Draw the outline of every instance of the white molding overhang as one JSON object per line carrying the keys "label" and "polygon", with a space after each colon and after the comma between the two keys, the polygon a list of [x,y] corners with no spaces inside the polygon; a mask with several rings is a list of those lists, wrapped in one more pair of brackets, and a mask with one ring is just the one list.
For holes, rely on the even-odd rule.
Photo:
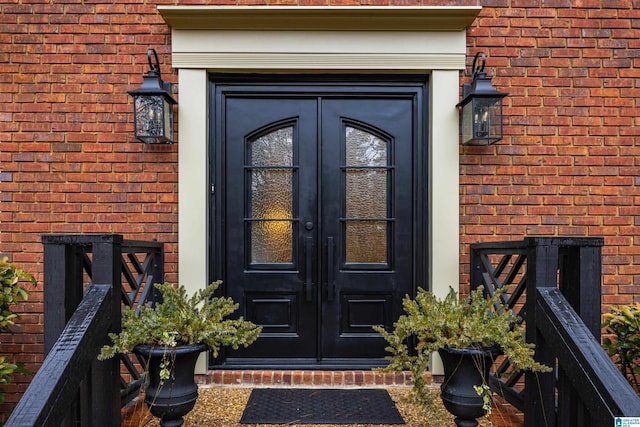
{"label": "white molding overhang", "polygon": [[317,6],[158,6],[158,10],[166,22],[175,30],[245,30],[358,31],[462,31],[470,25],[481,10],[480,6],[405,7],[377,6],[337,7]]}
{"label": "white molding overhang", "polygon": [[269,6],[158,6],[159,12],[172,29],[172,64],[175,69],[202,68],[213,71],[263,70],[268,71],[289,70],[328,72],[334,70],[395,70],[399,72],[421,72],[425,70],[442,69],[459,70],[465,68],[466,40],[466,29],[473,21],[482,7],[303,7]]}

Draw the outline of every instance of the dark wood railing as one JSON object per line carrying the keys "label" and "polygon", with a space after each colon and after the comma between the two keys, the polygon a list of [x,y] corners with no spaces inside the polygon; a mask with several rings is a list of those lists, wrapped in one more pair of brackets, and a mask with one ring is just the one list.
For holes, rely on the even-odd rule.
{"label": "dark wood railing", "polygon": [[[539,288],[537,292],[536,305],[536,320],[543,339],[549,348],[553,348],[557,359],[557,378],[558,400],[556,426],[614,426],[614,417],[637,417],[640,413],[640,400],[625,378],[611,361],[598,342],[558,289],[550,288]],[[542,425],[544,420],[538,419],[535,424],[530,421],[529,425]]]}
{"label": "dark wood railing", "polygon": [[[527,341],[536,343],[536,360],[556,368],[552,374],[515,373],[507,360],[500,364],[491,380],[491,387],[525,413],[525,427],[560,427],[613,425],[614,416],[639,416],[640,400],[600,346],[600,295],[602,238],[547,238],[527,238],[522,241],[476,244],[471,246],[471,288],[483,285],[488,294],[504,286],[509,286],[509,292],[503,294],[504,301],[524,319]],[[135,307],[157,297],[153,284],[164,281],[162,244],[155,242],[127,241],[119,235],[44,235],[45,349],[46,359],[5,425],[10,427],[43,425],[120,426],[120,408],[136,395],[141,382],[137,361],[126,358],[100,362],[95,359],[100,347],[107,342],[107,333],[119,331],[121,304]],[[121,366],[128,373],[121,377]]]}
{"label": "dark wood railing", "polygon": [[107,333],[120,330],[121,306],[125,304],[133,308],[157,298],[153,284],[164,282],[164,259],[163,244],[156,242],[123,240],[121,235],[110,234],[106,235],[43,235],[44,253],[44,328],[45,360],[7,422],[5,426],[35,426],[39,425],[64,426],[120,426],[120,409],[136,395],[141,384],[141,375],[138,361],[126,356],[99,362],[96,357],[101,347],[108,342]]}
{"label": "dark wood railing", "polygon": [[638,416],[640,412],[640,399],[600,346],[601,310],[601,250],[603,238],[532,237],[519,241],[471,244],[471,289],[483,285],[487,293],[491,294],[498,288],[508,286],[509,291],[503,294],[503,300],[523,318],[527,341],[536,344],[536,360],[556,368],[554,372],[546,374],[515,372],[506,359],[498,366],[490,382],[493,390],[525,413],[525,427],[557,427],[614,425],[614,416]]}
{"label": "dark wood railing", "polygon": [[[85,296],[63,331],[59,339],[54,345],[20,401],[7,421],[6,426],[58,426],[67,418],[71,400],[76,395],[93,363],[103,342],[103,338],[111,329],[113,317],[112,308],[112,285],[91,284],[87,289]],[[109,386],[109,382],[104,382],[100,388],[104,400],[98,408],[108,406],[107,412],[119,412],[119,399],[113,403],[114,389]],[[109,417],[103,425],[116,426],[121,421]],[[85,419],[90,417],[85,414],[79,425],[93,425]],[[109,381],[114,376],[110,375]]]}

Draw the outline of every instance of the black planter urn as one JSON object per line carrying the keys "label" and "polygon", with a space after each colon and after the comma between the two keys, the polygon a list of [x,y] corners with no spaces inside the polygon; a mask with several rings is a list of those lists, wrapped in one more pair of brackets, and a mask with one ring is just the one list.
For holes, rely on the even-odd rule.
{"label": "black planter urn", "polygon": [[475,427],[479,425],[476,419],[485,415],[483,395],[479,395],[474,388],[488,382],[490,369],[495,359],[501,352],[499,348],[481,349],[470,348],[460,349],[446,347],[438,350],[444,366],[444,379],[441,388],[441,398],[445,407],[455,418],[456,427]]}
{"label": "black planter urn", "polygon": [[[159,418],[161,427],[177,427],[183,425],[183,417],[193,409],[198,396],[198,388],[194,378],[195,367],[199,354],[207,349],[207,345],[201,344],[195,345],[183,345],[175,347],[154,347],[143,345],[139,345],[134,348],[134,352],[139,355],[146,361],[149,375],[148,382],[145,392],[145,401],[152,415]],[[160,377],[161,366],[164,362],[171,373],[170,378],[162,381]]]}

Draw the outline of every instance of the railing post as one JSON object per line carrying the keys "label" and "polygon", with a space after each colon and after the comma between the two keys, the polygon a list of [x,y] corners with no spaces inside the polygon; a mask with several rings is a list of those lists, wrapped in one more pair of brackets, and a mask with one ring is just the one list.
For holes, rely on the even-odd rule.
{"label": "railing post", "polygon": [[[603,238],[556,238],[559,247],[559,258],[558,287],[560,291],[594,337],[599,343],[601,334],[601,249]],[[563,366],[558,366],[557,389],[558,396],[557,421],[559,425],[578,426],[584,425],[584,418],[588,412],[582,401],[576,398],[578,394]]]}
{"label": "railing post", "polygon": [[[83,292],[83,248],[74,241],[74,236],[68,235],[42,235],[44,259],[43,275],[44,281],[43,287],[44,299],[44,356],[47,356],[60,336],[67,323],[82,300]],[[62,427],[71,426],[77,414],[81,412],[77,407],[80,403],[77,399],[69,403],[69,416],[61,423]]]}
{"label": "railing post", "polygon": [[[111,309],[113,322],[111,332],[118,332],[120,327],[121,309],[122,236],[115,234],[94,235],[44,235],[42,239],[44,250],[44,295],[45,317],[44,323],[45,357],[55,343],[83,297],[84,276],[83,267],[85,252],[92,252],[91,278],[94,283],[107,283],[113,286]],[[85,382],[81,386],[80,396],[91,395],[91,401],[80,399],[81,425],[101,425],[120,426],[120,404],[119,359],[116,357],[103,362],[95,361]],[[67,418],[66,425],[75,421]]]}
{"label": "railing post", "polygon": [[560,248],[559,289],[596,339],[600,342],[601,330],[601,278],[602,274],[601,261],[601,250],[604,240],[600,238],[575,238]]}
{"label": "railing post", "polygon": [[[601,307],[601,253],[603,238],[547,237],[525,238],[528,248],[527,287],[527,341],[536,344],[536,358],[539,362],[555,367],[555,353],[545,342],[538,331],[535,310],[537,293],[535,288],[558,287],[561,292],[594,336],[596,340],[600,341]],[[537,379],[533,373],[526,373],[525,412],[525,427],[561,425],[571,421],[573,426],[584,412],[579,403],[572,401],[571,385],[564,372],[559,370],[557,384],[553,374],[539,374]],[[558,390],[558,408],[557,419],[554,413],[555,399],[555,386]],[[547,421],[542,419],[542,407]],[[541,390],[536,390],[538,383]]]}
{"label": "railing post", "polygon": [[[91,421],[89,425],[100,425],[119,426],[121,422],[120,417],[120,360],[118,356],[104,361],[95,360],[92,365],[91,372],[92,391],[91,396],[92,402]],[[109,331],[116,333],[120,331],[122,287],[122,245],[123,239],[122,235],[113,234],[104,236],[93,244],[92,279],[94,283],[108,283],[113,285],[111,308],[113,322]],[[103,344],[108,344],[108,338],[105,337]]]}
{"label": "railing post", "polygon": [[45,358],[62,332],[67,322],[71,317],[82,298],[83,293],[82,284],[83,271],[82,258],[82,247],[71,244],[70,236],[44,235],[42,239],[44,251],[44,266],[43,270],[44,286],[44,352]]}
{"label": "railing post", "polygon": [[[536,325],[536,304],[537,288],[546,287],[556,287],[557,281],[558,255],[558,247],[551,238],[532,237],[524,239],[527,247],[527,265],[526,278],[527,282],[526,317],[526,341],[536,345],[535,360],[548,366],[555,366],[555,355],[553,349],[547,345]],[[555,373],[525,372],[525,406],[524,410],[525,418],[525,427],[556,427],[555,410]]]}

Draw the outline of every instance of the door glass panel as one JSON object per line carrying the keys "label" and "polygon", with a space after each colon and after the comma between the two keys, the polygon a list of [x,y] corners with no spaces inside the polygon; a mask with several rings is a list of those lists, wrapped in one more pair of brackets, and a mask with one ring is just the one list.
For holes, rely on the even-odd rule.
{"label": "door glass panel", "polygon": [[346,136],[346,164],[352,166],[371,166],[386,167],[388,162],[388,142],[371,133],[352,127],[346,126],[345,130]]}
{"label": "door glass panel", "polygon": [[293,263],[293,190],[294,186],[293,149],[293,126],[288,126],[259,137],[249,142],[248,197],[249,203],[247,221],[249,226],[250,252],[249,256],[250,264],[281,263]]}
{"label": "door glass panel", "polygon": [[253,170],[251,173],[252,186],[251,197],[251,209],[250,216],[255,219],[290,219],[292,210],[292,170],[288,169],[269,169],[265,170]]}
{"label": "door glass panel", "polygon": [[387,215],[387,170],[355,169],[348,169],[346,173],[346,186],[347,190],[346,205],[346,216],[358,218],[385,218]]}
{"label": "door glass panel", "polygon": [[346,228],[346,263],[387,263],[387,225],[386,221],[347,221]]}
{"label": "door glass panel", "polygon": [[251,263],[292,263],[292,246],[291,237],[293,230],[291,221],[253,221],[251,224],[251,238],[252,242],[251,253]]}
{"label": "door glass panel", "polygon": [[293,126],[289,126],[269,133],[251,141],[251,148],[249,152],[250,158],[250,164],[253,166],[293,166]]}
{"label": "door glass panel", "polygon": [[350,126],[345,126],[345,154],[344,181],[345,185],[344,220],[345,263],[349,264],[366,263],[388,264],[390,221],[390,178],[391,168],[389,164],[389,142],[375,134]]}

